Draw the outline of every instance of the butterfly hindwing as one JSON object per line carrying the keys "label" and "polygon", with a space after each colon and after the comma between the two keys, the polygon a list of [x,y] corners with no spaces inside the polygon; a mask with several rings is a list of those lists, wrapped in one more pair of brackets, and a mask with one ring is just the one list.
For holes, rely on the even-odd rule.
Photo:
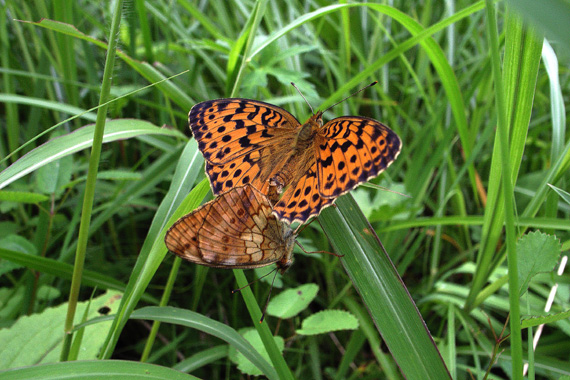
{"label": "butterfly hindwing", "polygon": [[165,238],[165,242],[169,250],[186,260],[199,264],[221,268],[252,268],[264,266],[279,261],[288,253],[292,252],[292,241],[285,239],[283,226],[272,214],[272,209],[268,200],[261,192],[250,186],[245,186],[232,189],[178,220],[168,231]]}
{"label": "butterfly hindwing", "polygon": [[317,216],[323,208],[331,205],[335,199],[328,199],[323,197],[319,194],[317,177],[316,172],[316,165],[313,165],[302,177],[291,184],[284,193],[280,200],[276,203],[273,209],[273,213],[278,219],[288,223],[298,222],[303,223],[312,217]]}

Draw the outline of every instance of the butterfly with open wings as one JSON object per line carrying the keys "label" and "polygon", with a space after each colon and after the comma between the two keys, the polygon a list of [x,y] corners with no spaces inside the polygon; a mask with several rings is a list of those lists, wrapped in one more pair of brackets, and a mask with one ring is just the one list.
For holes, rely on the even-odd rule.
{"label": "butterfly with open wings", "polygon": [[268,196],[273,205],[273,212],[277,218],[287,223],[298,222],[303,223],[334,202],[336,198],[379,174],[393,162],[400,152],[401,142],[396,133],[383,124],[371,118],[355,116],[338,117],[323,124],[321,111],[317,111],[303,125],[288,111],[274,105],[250,99],[229,98],[206,101],[195,105],[189,113],[189,125],[206,162],[206,169],[214,194],[221,194],[236,186],[250,184]]}

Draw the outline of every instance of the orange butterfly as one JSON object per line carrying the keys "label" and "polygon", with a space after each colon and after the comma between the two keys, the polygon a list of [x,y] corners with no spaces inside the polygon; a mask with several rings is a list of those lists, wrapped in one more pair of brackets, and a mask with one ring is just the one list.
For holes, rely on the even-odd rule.
{"label": "orange butterfly", "polygon": [[287,111],[279,107],[259,101],[239,98],[230,98],[206,101],[195,105],[189,113],[189,125],[206,160],[206,169],[214,194],[220,194],[234,187],[250,183],[269,197],[270,201],[274,203],[273,212],[277,218],[287,223],[298,222],[302,223],[319,214],[322,208],[330,206],[336,198],[371,178],[378,175],[394,161],[400,152],[401,142],[396,133],[378,121],[366,117],[348,116],[336,118],[323,125],[322,111],[315,112],[303,125]]}
{"label": "orange butterfly", "polygon": [[165,242],[168,249],[182,258],[191,262],[211,267],[233,269],[247,269],[261,267],[276,263],[278,270],[283,274],[293,263],[292,253],[296,237],[296,233],[286,225],[278,221],[272,213],[272,207],[266,196],[250,185],[236,187],[226,192],[187,215],[179,219],[166,233]]}

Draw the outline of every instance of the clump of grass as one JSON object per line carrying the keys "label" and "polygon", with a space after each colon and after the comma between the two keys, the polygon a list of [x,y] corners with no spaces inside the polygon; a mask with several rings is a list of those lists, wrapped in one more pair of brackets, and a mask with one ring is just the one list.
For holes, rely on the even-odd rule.
{"label": "clump of grass", "polygon": [[[567,192],[569,144],[565,135],[565,101],[569,84],[567,67],[556,62],[558,49],[543,48],[541,35],[500,3],[495,16],[491,2],[441,4],[399,3],[392,7],[378,4],[301,5],[288,2],[191,2],[133,1],[119,11],[100,2],[23,3],[7,0],[0,26],[3,117],[0,132],[0,209],[0,293],[1,337],[21,337],[0,351],[0,367],[6,375],[50,378],[51,374],[91,373],[95,379],[102,369],[118,374],[152,370],[165,379],[180,375],[175,368],[203,378],[241,378],[241,373],[262,373],[271,378],[341,378],[361,375],[373,378],[521,378],[523,361],[530,361],[530,376],[556,379],[568,373],[565,301],[558,295],[547,319],[527,319],[542,314],[550,288],[557,282],[559,294],[569,291],[563,276],[515,269],[519,257],[539,256],[545,268],[554,268],[561,251],[570,248]],[[373,79],[381,84],[333,108],[325,117],[353,114],[379,119],[400,134],[404,146],[398,159],[375,183],[405,194],[410,198],[364,186],[341,198],[300,234],[303,246],[345,254],[343,258],[296,252],[296,265],[279,280],[276,290],[308,284],[319,292],[292,317],[269,316],[265,324],[256,323],[269,286],[261,280],[235,296],[229,292],[247,281],[243,274],[179,263],[162,244],[165,228],[209,197],[202,157],[188,131],[187,112],[198,101],[228,96],[259,99],[286,108],[303,122],[311,113],[289,83],[294,81],[314,107],[324,108]],[[94,161],[99,171],[98,181],[88,180],[89,152],[93,142],[95,111],[101,97],[109,35],[112,18],[122,18],[107,117],[102,155]],[[60,342],[26,345],[25,331],[63,331],[71,283],[80,235],[86,247],[77,314],[64,347],[65,358],[79,362],[59,363]],[[330,308],[350,311],[359,325],[310,336],[302,323]],[[91,191],[94,203],[89,227],[80,206]],[[539,323],[549,323],[535,352],[531,343]],[[556,9],[557,1],[547,1],[544,10]],[[388,255],[381,250],[373,232],[377,232]]]}

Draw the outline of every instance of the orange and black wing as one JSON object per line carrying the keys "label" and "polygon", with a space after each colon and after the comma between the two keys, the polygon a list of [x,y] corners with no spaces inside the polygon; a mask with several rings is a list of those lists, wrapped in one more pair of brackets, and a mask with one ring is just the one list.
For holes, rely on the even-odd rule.
{"label": "orange and black wing", "polygon": [[267,103],[246,99],[231,98],[206,101],[195,105],[189,113],[189,125],[201,151],[206,161],[206,171],[209,177],[214,194],[220,194],[234,187],[251,183],[254,187],[263,191],[267,189],[267,180],[286,160],[293,144],[296,130],[301,126],[295,117],[282,108]]}
{"label": "orange and black wing", "polygon": [[388,127],[373,119],[362,117],[349,116],[336,118],[325,124],[318,132],[315,143],[317,166],[317,173],[320,195],[325,198],[335,198],[354,188],[360,184],[378,175],[394,161],[400,152],[401,146],[400,138]]}
{"label": "orange and black wing", "polygon": [[333,204],[335,198],[329,199],[322,197],[319,193],[319,189],[316,171],[316,163],[299,179],[293,182],[285,191],[283,195],[273,208],[274,215],[280,220],[287,223],[291,223],[295,222],[304,223],[312,217],[318,216],[322,209]]}

